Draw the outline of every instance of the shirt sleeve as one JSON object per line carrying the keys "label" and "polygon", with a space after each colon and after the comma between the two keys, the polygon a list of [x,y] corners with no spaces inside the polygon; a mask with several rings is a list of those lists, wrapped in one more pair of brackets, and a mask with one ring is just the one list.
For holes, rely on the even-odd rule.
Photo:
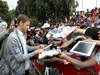
{"label": "shirt sleeve", "polygon": [[26,55],[21,51],[22,47],[22,46],[18,44],[18,40],[14,39],[16,38],[12,38],[8,40],[10,41],[6,42],[8,43],[8,49],[13,57],[19,62],[23,62],[29,59],[34,56],[34,53],[33,52]]}
{"label": "shirt sleeve", "polygon": [[36,50],[36,47],[30,46],[27,45],[27,47],[28,51],[32,51]]}

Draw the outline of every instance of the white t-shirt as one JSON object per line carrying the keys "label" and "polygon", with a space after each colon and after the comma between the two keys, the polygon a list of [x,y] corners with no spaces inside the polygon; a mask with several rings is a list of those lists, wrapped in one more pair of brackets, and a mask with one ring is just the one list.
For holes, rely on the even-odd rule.
{"label": "white t-shirt", "polygon": [[[28,53],[27,46],[26,44],[26,40],[23,33],[22,32],[18,30],[18,33],[20,38],[23,45],[24,51],[24,53],[27,57]],[[25,70],[28,70],[30,66],[29,60],[26,60],[25,63]]]}

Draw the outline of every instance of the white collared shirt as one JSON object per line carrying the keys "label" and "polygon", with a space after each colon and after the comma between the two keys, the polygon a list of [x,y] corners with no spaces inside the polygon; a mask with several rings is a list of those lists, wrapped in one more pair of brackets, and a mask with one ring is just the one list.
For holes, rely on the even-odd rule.
{"label": "white collared shirt", "polygon": [[[26,42],[25,35],[24,35],[22,31],[21,33],[21,31],[17,29],[19,36],[19,37],[21,40],[23,47],[25,56],[26,55],[28,55],[27,45]],[[26,60],[25,63],[25,70],[28,70],[30,66],[29,60]]]}

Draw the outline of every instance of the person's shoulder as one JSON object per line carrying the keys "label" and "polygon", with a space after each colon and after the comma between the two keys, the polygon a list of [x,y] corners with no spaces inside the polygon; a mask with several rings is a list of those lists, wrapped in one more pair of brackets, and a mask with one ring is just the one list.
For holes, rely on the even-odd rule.
{"label": "person's shoulder", "polygon": [[17,37],[15,31],[14,31],[10,33],[8,37],[9,40],[17,39]]}

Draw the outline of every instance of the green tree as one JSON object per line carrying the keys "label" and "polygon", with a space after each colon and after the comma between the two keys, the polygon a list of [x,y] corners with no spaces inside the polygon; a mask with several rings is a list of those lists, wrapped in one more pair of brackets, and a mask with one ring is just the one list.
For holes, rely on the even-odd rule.
{"label": "green tree", "polygon": [[59,19],[64,19],[62,18],[67,17],[69,20],[69,16],[73,15],[71,14],[76,10],[74,9],[78,6],[75,4],[75,0],[19,0],[18,3],[18,5],[16,9],[16,15],[21,14],[25,14],[29,16],[35,21],[37,22],[34,22],[38,24],[39,23],[43,23],[47,21],[54,22],[55,22]]}
{"label": "green tree", "polygon": [[1,16],[3,20],[4,19],[8,24],[9,25],[11,21],[15,16],[15,10],[9,10],[9,8],[7,2],[5,1],[0,0],[0,18]]}
{"label": "green tree", "polygon": [[1,17],[5,20],[7,20],[7,17],[6,17],[8,13],[8,8],[9,10],[7,3],[7,2],[0,0],[0,17]]}

